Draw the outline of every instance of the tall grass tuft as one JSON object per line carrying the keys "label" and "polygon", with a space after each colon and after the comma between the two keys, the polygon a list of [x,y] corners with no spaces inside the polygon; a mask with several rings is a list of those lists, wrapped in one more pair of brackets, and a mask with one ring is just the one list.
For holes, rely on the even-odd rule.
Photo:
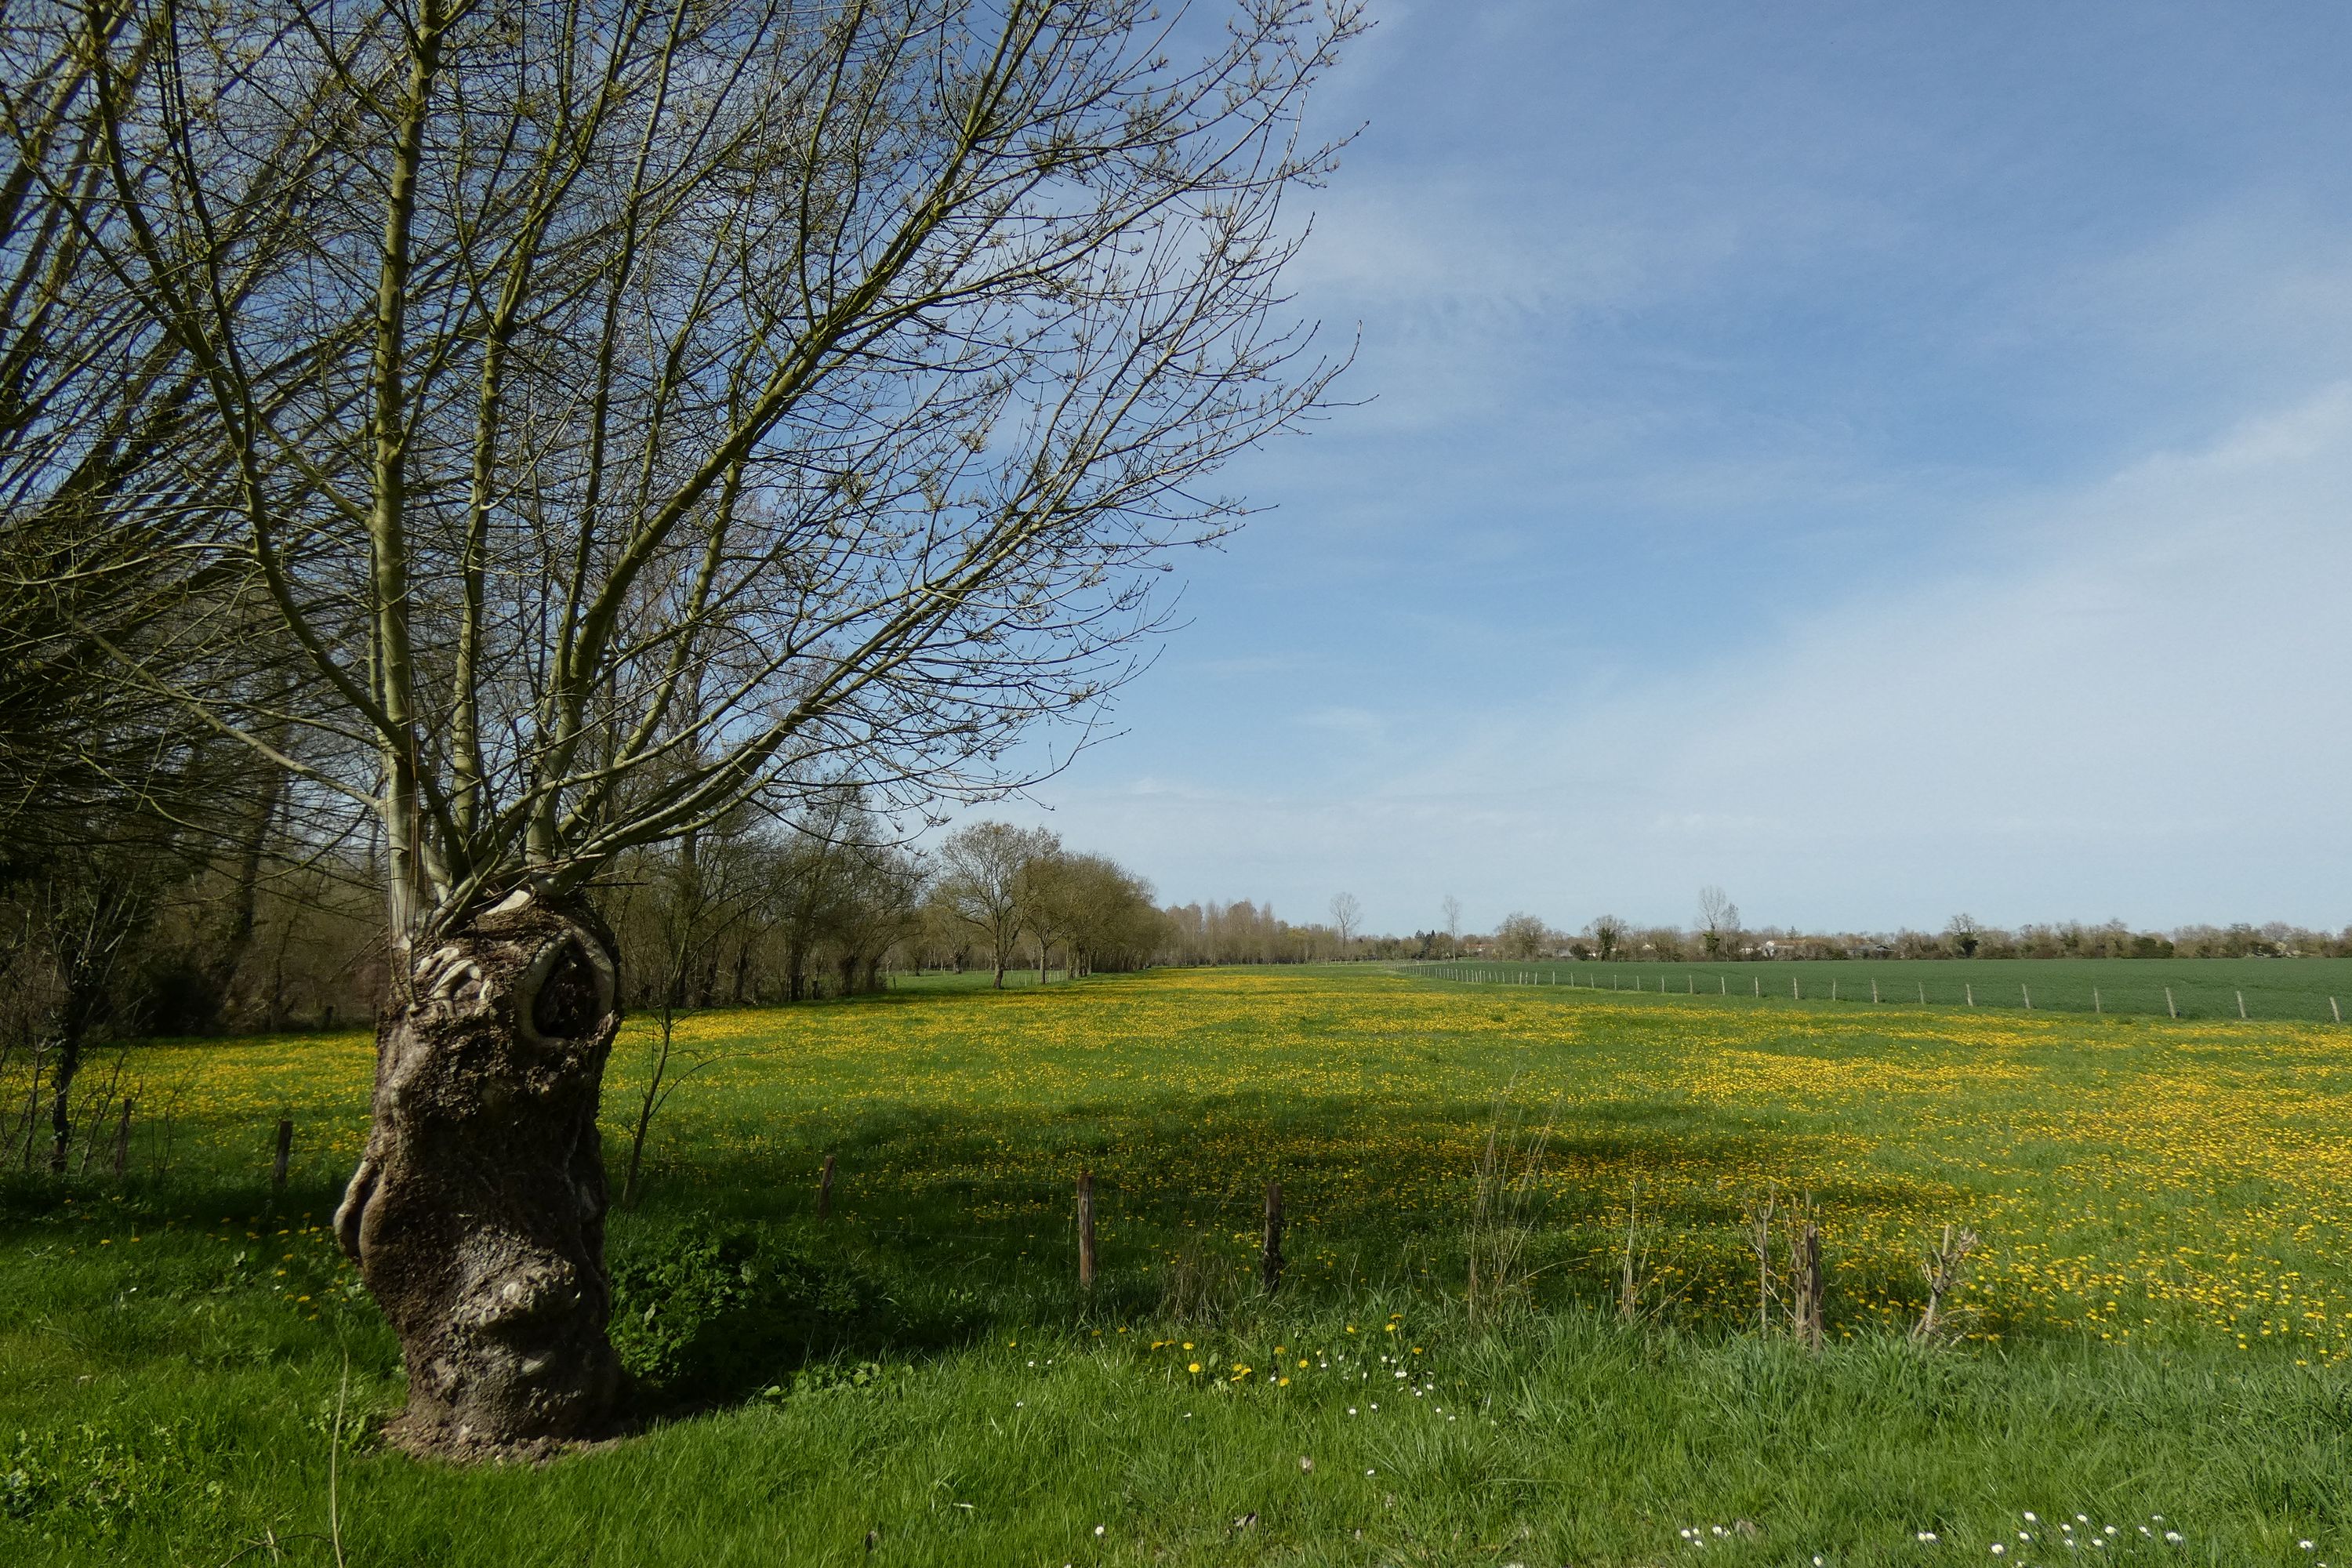
{"label": "tall grass tuft", "polygon": [[1474,1326],[1530,1302],[1534,1271],[1528,1266],[1528,1250],[1538,1225],[1542,1163],[1553,1127],[1549,1118],[1534,1129],[1528,1128],[1526,1112],[1507,1089],[1496,1101],[1475,1175],[1467,1245],[1466,1308]]}

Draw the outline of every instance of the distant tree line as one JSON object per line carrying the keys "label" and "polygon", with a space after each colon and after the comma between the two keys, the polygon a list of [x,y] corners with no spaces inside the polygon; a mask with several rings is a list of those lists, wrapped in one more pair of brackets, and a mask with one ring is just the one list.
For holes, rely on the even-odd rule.
{"label": "distant tree line", "polygon": [[1671,962],[1860,959],[2278,958],[2352,956],[2352,926],[2332,933],[2283,922],[2187,925],[2167,931],[2134,930],[2122,921],[2030,923],[2011,930],[1989,925],[1966,913],[1956,915],[1936,932],[1902,928],[1891,932],[1809,931],[1791,927],[1748,927],[1719,889],[1702,889],[1699,920],[1693,927],[1640,926],[1612,914],[1598,915],[1574,932],[1555,929],[1533,913],[1513,912],[1491,934],[1417,933],[1405,956],[1425,959],[1475,956],[1517,961]]}
{"label": "distant tree line", "polygon": [[[5,1159],[58,1161],[89,1138],[103,1089],[82,1069],[100,1049],[133,1037],[343,1026],[370,1020],[385,999],[388,975],[381,909],[382,848],[362,816],[324,813],[298,800],[281,772],[256,767],[242,749],[184,736],[175,748],[150,733],[132,759],[170,763],[89,781],[42,778],[0,835],[0,1084],[7,1085]],[[650,1012],[799,1002],[879,991],[895,971],[1034,968],[1073,976],[1164,962],[1171,927],[1146,882],[1105,856],[1067,850],[1054,834],[983,821],[962,828],[928,852],[900,839],[855,786],[804,791],[801,809],[782,816],[741,807],[699,831],[620,855],[589,889],[592,903],[632,958],[620,973],[625,1004]]]}

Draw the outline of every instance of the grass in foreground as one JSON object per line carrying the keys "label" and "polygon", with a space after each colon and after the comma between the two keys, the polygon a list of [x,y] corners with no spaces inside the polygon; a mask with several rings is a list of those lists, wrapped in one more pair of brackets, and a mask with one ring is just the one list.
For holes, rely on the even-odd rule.
{"label": "grass in foreground", "polygon": [[[648,1436],[541,1469],[452,1473],[377,1452],[367,1434],[400,1396],[391,1342],[320,1228],[363,1126],[368,1047],[347,1037],[158,1047],[134,1056],[145,1104],[180,1095],[171,1171],[112,1184],[12,1187],[0,1223],[0,1557],[27,1562],[329,1561],[325,1479],[344,1354],[352,1363],[339,1493],[349,1562],[686,1563],[1749,1563],[2326,1562],[2342,1549],[2347,1488],[2347,1066],[2336,1035],[2289,1026],[1751,1008],[1535,988],[1470,992],[1365,973],[1171,974],[995,995],[926,994],[693,1020],[696,1047],[718,1054],[658,1127],[651,1198],[614,1227],[622,1259],[662,1258],[740,1228],[833,1295],[709,1376]],[[1470,1174],[1503,1089],[1552,1131],[1532,1243],[1532,1305],[1474,1329],[1458,1304]],[[1832,1264],[1832,1345],[1821,1359],[1757,1333],[1742,1206],[1772,1184],[1822,1202]],[[1947,1220],[1985,1236],[1970,1342],[1938,1352],[1901,1342],[1918,1301],[1915,1251]],[[1272,1304],[1247,1289],[1259,1193],[1279,1173],[1294,1216],[1291,1281]],[[1072,1285],[1067,1182],[1085,1164],[1102,1184],[1105,1284],[1087,1301]],[[1653,1318],[1630,1328],[1610,1319],[1628,1199],[1640,1179]],[[270,1122],[285,1110],[302,1131],[295,1188],[273,1214],[265,1180]],[[831,1150],[843,1171],[832,1222],[810,1215],[814,1167]],[[625,1039],[609,1110],[619,1121],[639,1048]]]}

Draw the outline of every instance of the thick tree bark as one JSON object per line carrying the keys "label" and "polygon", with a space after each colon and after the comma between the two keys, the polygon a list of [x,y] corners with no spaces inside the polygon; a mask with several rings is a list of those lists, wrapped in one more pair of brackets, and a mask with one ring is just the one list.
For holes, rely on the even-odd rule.
{"label": "thick tree bark", "polygon": [[391,1434],[412,1450],[456,1455],[523,1451],[594,1434],[608,1415],[618,1374],[606,1333],[611,1295],[603,1250],[607,1190],[596,1117],[603,1070],[620,1019],[617,956],[609,931],[587,907],[519,893],[477,916],[415,961],[409,985],[381,1019],[370,1142],[335,1218],[338,1237],[401,1340],[409,1382],[408,1405]]}

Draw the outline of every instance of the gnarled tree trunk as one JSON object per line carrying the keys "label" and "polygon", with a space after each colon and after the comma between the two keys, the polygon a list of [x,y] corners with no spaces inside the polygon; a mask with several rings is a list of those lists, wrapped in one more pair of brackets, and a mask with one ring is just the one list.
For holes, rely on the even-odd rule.
{"label": "gnarled tree trunk", "polygon": [[593,1434],[608,1415],[618,1373],[606,1334],[611,1292],[603,1253],[606,1188],[596,1117],[602,1074],[620,1018],[616,952],[603,921],[583,907],[520,892],[469,920],[415,957],[408,982],[381,1022],[370,1142],[335,1218],[338,1237],[398,1334],[407,1368],[410,1399],[392,1435],[411,1449],[456,1455],[522,1449]]}

